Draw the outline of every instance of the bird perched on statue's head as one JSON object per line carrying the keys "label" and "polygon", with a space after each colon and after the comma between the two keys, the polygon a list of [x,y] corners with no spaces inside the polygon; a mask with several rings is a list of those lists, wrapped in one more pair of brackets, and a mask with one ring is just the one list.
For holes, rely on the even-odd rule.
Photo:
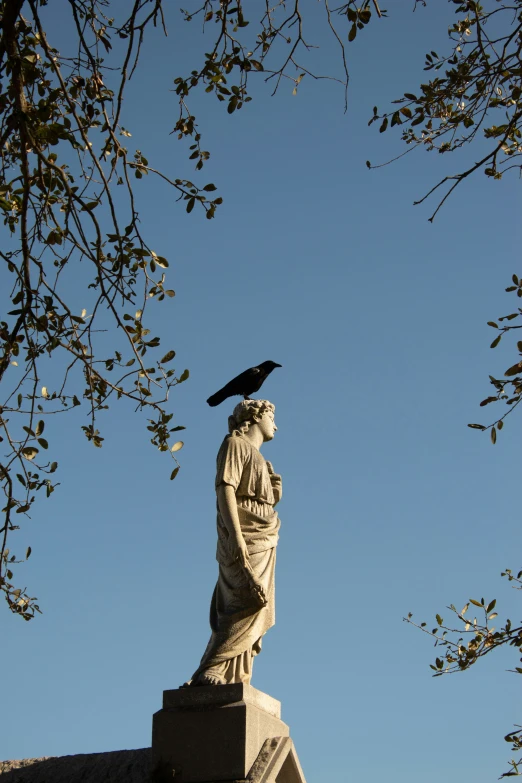
{"label": "bird perched on statue's head", "polygon": [[230,396],[241,395],[247,400],[252,394],[258,391],[270,373],[276,368],[283,366],[272,361],[265,361],[259,365],[251,368],[238,375],[217,392],[207,399],[208,404],[213,407],[218,405]]}

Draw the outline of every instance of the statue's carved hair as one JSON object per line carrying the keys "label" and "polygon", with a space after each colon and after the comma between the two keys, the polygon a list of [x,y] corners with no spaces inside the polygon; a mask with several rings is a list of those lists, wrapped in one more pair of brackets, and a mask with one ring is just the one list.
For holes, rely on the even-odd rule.
{"label": "statue's carved hair", "polygon": [[234,409],[233,413],[228,419],[228,423],[229,433],[237,432],[240,434],[245,434],[253,424],[260,420],[267,411],[275,412],[275,406],[270,402],[266,400],[242,400]]}

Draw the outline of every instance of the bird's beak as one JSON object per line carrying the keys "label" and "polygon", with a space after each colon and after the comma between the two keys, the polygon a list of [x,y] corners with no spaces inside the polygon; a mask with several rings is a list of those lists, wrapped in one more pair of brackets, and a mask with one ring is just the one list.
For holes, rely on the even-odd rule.
{"label": "bird's beak", "polygon": [[282,367],[282,365],[280,364],[274,363],[274,366],[277,367]]}

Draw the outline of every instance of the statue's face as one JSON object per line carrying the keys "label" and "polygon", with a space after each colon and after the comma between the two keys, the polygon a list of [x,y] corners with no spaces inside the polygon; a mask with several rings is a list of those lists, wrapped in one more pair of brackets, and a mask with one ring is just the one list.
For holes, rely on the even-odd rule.
{"label": "statue's face", "polygon": [[257,424],[263,436],[264,443],[273,439],[275,432],[277,429],[274,419],[274,411],[269,410],[264,413],[262,418],[257,422]]}

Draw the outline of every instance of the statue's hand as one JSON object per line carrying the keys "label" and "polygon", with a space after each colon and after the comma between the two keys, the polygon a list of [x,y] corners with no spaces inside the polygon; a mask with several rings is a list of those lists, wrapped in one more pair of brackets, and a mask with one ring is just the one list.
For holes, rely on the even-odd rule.
{"label": "statue's hand", "polygon": [[260,609],[268,604],[268,600],[266,596],[265,591],[262,585],[252,580],[250,588],[253,596]]}
{"label": "statue's hand", "polygon": [[278,503],[281,499],[282,495],[282,480],[281,475],[275,473],[272,465],[270,461],[266,461],[268,472],[274,495],[274,505]]}
{"label": "statue's hand", "polygon": [[245,569],[245,573],[251,594],[258,607],[262,608],[268,604],[268,599],[262,584],[258,582],[254,571],[248,561]]}

